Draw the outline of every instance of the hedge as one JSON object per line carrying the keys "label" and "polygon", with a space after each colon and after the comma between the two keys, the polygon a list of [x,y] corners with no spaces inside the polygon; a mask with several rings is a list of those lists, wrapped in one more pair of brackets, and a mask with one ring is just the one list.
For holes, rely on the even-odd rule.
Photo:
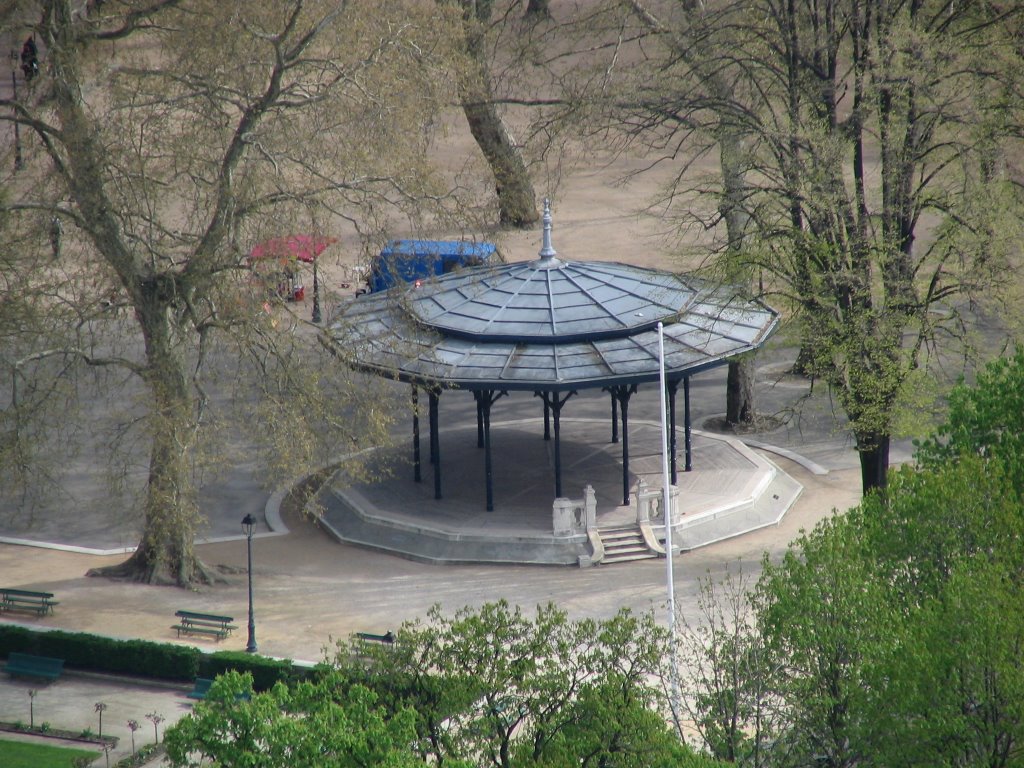
{"label": "hedge", "polygon": [[197,677],[215,677],[229,669],[252,673],[256,690],[266,690],[279,680],[288,682],[309,673],[307,669],[297,668],[289,661],[281,661],[243,652],[225,651],[207,654],[195,647],[141,640],[121,640],[88,634],[59,631],[37,632],[21,626],[0,625],[0,656],[6,658],[10,652],[19,652],[64,659],[68,667],[97,672],[188,682]]}

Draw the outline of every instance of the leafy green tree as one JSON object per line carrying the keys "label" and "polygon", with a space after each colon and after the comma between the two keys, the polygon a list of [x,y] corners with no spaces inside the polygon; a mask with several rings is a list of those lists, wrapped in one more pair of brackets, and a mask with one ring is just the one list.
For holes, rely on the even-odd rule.
{"label": "leafy green tree", "polygon": [[891,499],[868,499],[850,515],[863,537],[872,562],[890,587],[892,598],[910,610],[923,599],[937,597],[961,563],[983,555],[1001,563],[1011,573],[1024,566],[1024,552],[1010,544],[1024,534],[1024,516],[1016,485],[997,458],[985,461],[977,457],[965,456],[928,472],[905,467],[894,474]]}
{"label": "leafy green tree", "polygon": [[704,745],[713,756],[726,762],[759,765],[773,730],[769,680],[773,677],[762,635],[754,624],[749,592],[751,585],[747,577],[728,574],[720,582],[710,575],[701,581],[697,600],[699,620],[694,622],[682,614],[676,618],[683,630],[676,638],[677,667],[684,670],[681,703],[689,723],[697,730]]}
{"label": "leafy green tree", "polygon": [[390,707],[405,706],[417,712],[418,751],[423,760],[445,766],[453,761],[504,768],[529,765],[642,766],[678,765],[695,758],[665,724],[664,703],[657,684],[665,648],[665,631],[655,625],[652,618],[623,611],[611,619],[570,621],[565,612],[550,605],[539,607],[533,620],[503,601],[445,616],[435,605],[425,622],[406,623],[398,632],[393,647],[368,649],[357,644],[354,658],[345,647],[337,657],[346,675],[373,689]]}
{"label": "leafy green tree", "polygon": [[[949,422],[923,447],[921,465],[895,471],[886,496],[870,495],[856,508],[826,520],[794,542],[779,564],[767,562],[758,584],[745,601],[718,603],[699,630],[709,647],[707,659],[691,669],[692,708],[708,746],[723,753],[731,747],[741,763],[761,766],[852,765],[1015,767],[1024,757],[1024,709],[1020,704],[1024,677],[1018,660],[1024,640],[1024,509],[1015,472],[1014,425],[1019,416],[1012,408],[1002,413],[996,404],[1014,363],[1000,360],[979,377],[977,387],[957,390]],[[757,649],[760,664],[740,663],[739,646]],[[755,751],[737,733],[759,736],[762,749]],[[750,691],[758,691],[758,708],[751,706]]]}
{"label": "leafy green tree", "polygon": [[386,715],[377,703],[375,695],[361,686],[348,687],[343,698],[337,698],[338,684],[331,673],[314,682],[304,681],[289,687],[280,682],[266,693],[253,693],[251,675],[228,672],[216,680],[204,700],[165,734],[168,758],[174,768],[192,768],[212,763],[223,768],[283,768],[287,766],[308,766],[312,768],[409,768],[422,764],[408,748],[414,736],[412,711],[406,710]]}
{"label": "leafy green tree", "polygon": [[894,622],[898,619],[870,562],[864,555],[862,537],[847,518],[834,517],[794,543],[778,566],[767,561],[752,601],[767,655],[771,659],[769,684],[779,728],[774,752],[786,755],[782,765],[803,765],[813,762],[834,768],[858,764],[868,755],[871,736],[877,724],[867,716],[874,705],[874,661],[885,648]]}
{"label": "leafy green tree", "polygon": [[998,458],[1010,474],[1013,488],[1020,492],[1024,487],[1024,351],[1018,351],[1011,357],[1004,357],[993,361],[979,373],[974,386],[960,385],[950,393],[948,419],[930,438],[917,444],[916,460],[924,467],[935,468],[957,462],[965,453],[987,459]]}
{"label": "leafy green tree", "polygon": [[890,658],[882,661],[888,674],[875,721],[893,723],[897,726],[876,731],[876,764],[921,768],[938,765],[984,766],[998,768],[1021,765],[1024,758],[1024,677],[1019,656],[1024,643],[1024,600],[1019,578],[1010,578],[1004,566],[981,553],[961,559],[937,597],[923,602],[895,632]]}
{"label": "leafy green tree", "polygon": [[434,606],[425,622],[406,623],[388,646],[355,640],[341,646],[333,662],[322,665],[316,680],[276,686],[267,693],[253,693],[251,676],[231,672],[217,679],[204,701],[165,734],[169,758],[174,768],[191,768],[210,763],[224,767],[353,766],[400,768],[424,764],[462,768],[526,766],[608,768],[714,768],[723,764],[692,752],[667,725],[658,681],[665,651],[665,634],[649,617],[636,617],[625,610],[607,621],[569,621],[564,613],[550,606],[540,607],[532,620],[504,602],[445,616]]}

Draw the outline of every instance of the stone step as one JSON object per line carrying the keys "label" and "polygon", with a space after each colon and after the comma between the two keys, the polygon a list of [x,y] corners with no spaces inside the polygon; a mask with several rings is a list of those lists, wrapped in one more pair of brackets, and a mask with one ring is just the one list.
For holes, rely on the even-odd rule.
{"label": "stone step", "polygon": [[603,563],[617,563],[656,558],[657,554],[649,550],[639,529],[635,527],[617,528],[601,529],[600,535],[604,548],[604,553]]}
{"label": "stone step", "polygon": [[658,558],[656,554],[646,549],[644,552],[636,554],[612,555],[606,554],[600,564],[611,564],[642,560],[653,559]]}
{"label": "stone step", "polygon": [[603,541],[607,541],[624,538],[633,538],[640,537],[640,533],[637,527],[627,527],[623,528],[602,528],[598,531]]}
{"label": "stone step", "polygon": [[647,551],[646,543],[639,539],[636,540],[624,541],[609,543],[604,541],[604,546],[605,552],[614,552]]}

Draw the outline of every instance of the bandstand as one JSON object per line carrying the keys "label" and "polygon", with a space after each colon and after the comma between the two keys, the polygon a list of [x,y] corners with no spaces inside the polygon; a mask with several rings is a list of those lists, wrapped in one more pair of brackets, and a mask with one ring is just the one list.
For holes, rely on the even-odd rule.
{"label": "bandstand", "polygon": [[[545,200],[542,247],[536,260],[471,268],[437,278],[359,297],[342,308],[329,330],[335,341],[350,350],[359,369],[410,384],[412,400],[411,483],[430,488],[435,510],[417,500],[415,520],[384,527],[383,539],[411,540],[430,527],[431,517],[451,533],[453,507],[467,507],[462,485],[483,490],[475,509],[466,509],[474,521],[473,530],[454,534],[455,542],[487,537],[492,527],[500,539],[483,558],[460,552],[458,544],[442,546],[451,556],[435,557],[404,544],[394,550],[425,559],[464,561],[597,562],[604,557],[590,479],[580,504],[569,503],[563,494],[562,425],[572,398],[584,390],[608,394],[610,435],[603,441],[590,424],[587,439],[618,445],[621,507],[637,506],[637,523],[648,550],[657,553],[658,493],[649,493],[630,466],[630,402],[640,386],[660,382],[658,324],[663,326],[672,485],[678,484],[676,397],[682,387],[684,472],[696,474],[690,411],[690,378],[761,346],[777,327],[779,314],[759,301],[742,296],[737,290],[693,277],[621,263],[561,259],[553,247],[551,209]],[[535,518],[495,501],[502,489],[495,485],[491,409],[500,398],[525,393],[541,401],[536,418],[517,423],[517,436],[525,423],[534,423],[549,446],[550,461],[529,469],[531,482],[548,465],[547,519],[552,521],[545,531],[517,530],[516,537],[552,537],[566,545],[551,557],[535,554],[499,556],[500,542],[520,520]],[[472,394],[480,482],[465,483],[473,458],[464,452],[471,430],[466,424],[441,424],[439,401],[465,391]],[[366,541],[367,507],[379,509],[382,501],[368,502],[369,493],[341,489],[325,503],[347,508],[335,514],[360,517],[358,536],[338,536],[388,550],[387,541]],[[449,435],[458,440],[459,494],[445,474]],[[427,397],[427,457],[421,454],[420,413],[421,392]],[[503,475],[509,476],[508,462],[528,451],[506,448],[502,454]],[[655,410],[644,422],[648,427],[661,417]],[[430,466],[429,483],[424,482],[423,464]],[[408,518],[409,499],[397,518]],[[607,466],[600,473],[607,489]],[[740,462],[759,463],[746,454]]]}

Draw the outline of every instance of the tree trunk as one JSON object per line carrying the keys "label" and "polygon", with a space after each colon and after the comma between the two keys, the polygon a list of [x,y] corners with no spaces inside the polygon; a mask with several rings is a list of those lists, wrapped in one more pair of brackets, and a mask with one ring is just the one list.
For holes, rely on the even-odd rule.
{"label": "tree trunk", "polygon": [[[720,209],[725,223],[728,242],[727,257],[742,263],[746,260],[743,251],[749,225],[749,216],[745,206],[745,197],[748,191],[745,178],[747,161],[742,132],[726,123],[723,118],[723,123],[718,133],[720,159],[723,183],[723,195]],[[733,426],[738,425],[753,426],[756,420],[754,380],[755,352],[731,361],[728,366],[726,424]],[[743,269],[744,275],[748,276],[749,270]],[[749,284],[749,277],[744,278]]]}
{"label": "tree trunk", "polygon": [[754,393],[754,355],[750,354],[730,361],[728,365],[727,388],[726,423],[730,426],[744,425],[751,426],[755,424]]}
{"label": "tree trunk", "polygon": [[809,378],[815,375],[815,370],[814,356],[811,350],[811,343],[802,336],[801,343],[797,356],[791,369],[792,374]]}
{"label": "tree trunk", "polygon": [[463,73],[460,84],[460,95],[464,112],[472,135],[483,154],[494,177],[499,209],[499,222],[503,226],[527,229],[532,227],[539,219],[536,203],[536,196],[525,164],[492,100],[490,74],[484,35],[491,12],[491,3],[462,0],[465,26],[466,51],[472,63],[471,70]]}
{"label": "tree trunk", "polygon": [[499,208],[499,221],[504,226],[519,228],[530,228],[539,220],[535,200],[535,193],[525,164],[518,150],[514,145],[502,120],[493,104],[489,102],[464,103],[463,108],[473,137],[483,153],[494,176]]}
{"label": "tree trunk", "polygon": [[873,491],[884,492],[887,487],[889,460],[890,436],[874,433],[868,434],[855,434],[860,461],[862,476],[862,490],[865,495]]}
{"label": "tree trunk", "polygon": [[199,515],[190,469],[190,455],[195,429],[192,416],[192,404],[184,364],[174,348],[171,303],[174,293],[161,287],[167,280],[150,279],[137,290],[136,312],[146,343],[147,362],[145,380],[150,390],[153,406],[149,418],[149,429],[152,441],[146,494],[144,526],[140,545],[128,560],[118,565],[90,570],[87,575],[127,578],[146,583],[187,585],[197,582],[211,583],[212,578],[195,556],[193,542]]}

